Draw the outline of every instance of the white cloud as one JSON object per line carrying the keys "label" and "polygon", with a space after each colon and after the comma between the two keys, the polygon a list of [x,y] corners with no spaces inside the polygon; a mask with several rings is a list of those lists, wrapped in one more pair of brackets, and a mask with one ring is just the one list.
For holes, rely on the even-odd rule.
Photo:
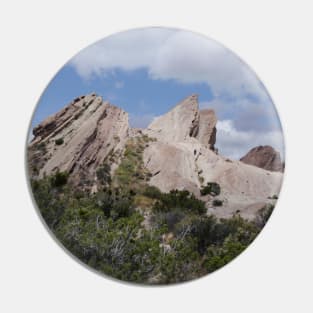
{"label": "white cloud", "polygon": [[[105,76],[107,72],[114,73],[114,69],[120,69],[128,71],[143,68],[147,69],[150,78],[163,80],[174,79],[183,83],[205,82],[209,85],[215,98],[212,102],[200,103],[200,107],[209,107],[215,109],[219,119],[217,137],[217,146],[222,154],[234,158],[240,158],[250,149],[258,145],[271,145],[280,152],[283,158],[283,141],[282,134],[275,110],[265,89],[253,71],[229,50],[212,40],[194,33],[163,28],[146,28],[120,33],[104,39],[80,52],[69,62],[83,79],[87,79],[94,75]],[[150,114],[136,115],[130,114],[130,122],[133,127],[146,127],[152,120],[154,116]]]}
{"label": "white cloud", "polygon": [[217,135],[216,146],[219,150],[219,153],[223,155],[234,159],[238,159],[245,155],[248,151],[254,147],[261,145],[271,145],[275,149],[280,152],[282,159],[284,159],[284,142],[282,132],[279,130],[265,132],[247,131],[241,131],[236,128],[232,120],[223,120],[217,122]]}
{"label": "white cloud", "polygon": [[219,120],[227,120],[229,119],[233,121],[234,126],[237,130],[246,131],[251,130],[265,132],[263,131],[268,131],[281,130],[281,126],[279,120],[275,107],[270,103],[259,103],[256,101],[246,98],[232,99],[234,100],[229,101],[218,98],[216,98],[211,101],[207,101],[201,102],[199,104],[200,109],[209,108],[214,109],[216,113]]}
{"label": "white cloud", "polygon": [[77,54],[70,62],[81,76],[87,79],[94,74],[99,75],[103,75],[107,70],[111,70],[115,68],[119,68],[125,70],[132,70],[144,67],[149,67],[153,61],[157,53],[157,50],[171,34],[175,32],[174,30],[159,28],[148,28],[146,29],[141,29],[119,33],[103,39],[89,46]]}
{"label": "white cloud", "polygon": [[92,75],[105,75],[106,71],[118,68],[125,70],[132,70],[142,68],[147,68],[150,76],[155,79],[175,79],[184,83],[207,82],[216,96],[227,94],[234,97],[241,97],[247,94],[253,94],[262,101],[269,101],[268,95],[257,77],[236,55],[216,42],[205,37],[191,32],[162,28],[146,28],[120,33],[104,39],[88,47],[76,55],[70,62],[81,76],[87,79]]}

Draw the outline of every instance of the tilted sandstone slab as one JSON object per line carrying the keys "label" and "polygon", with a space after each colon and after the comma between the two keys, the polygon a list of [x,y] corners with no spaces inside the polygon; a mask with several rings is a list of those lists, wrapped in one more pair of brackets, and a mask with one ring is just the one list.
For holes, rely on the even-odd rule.
{"label": "tilted sandstone slab", "polygon": [[198,99],[198,95],[191,95],[179,103],[171,110],[167,113],[155,119],[144,131],[148,135],[155,138],[159,141],[172,143],[175,142],[182,142],[192,137],[197,138],[199,142],[207,146],[213,150],[216,139],[216,127],[217,119],[214,111],[209,109],[199,110]]}
{"label": "tilted sandstone slab", "polygon": [[199,122],[198,99],[197,95],[193,95],[188,97],[178,104],[171,110],[167,113],[157,118],[149,125],[145,131],[152,137],[156,138],[161,141],[166,142],[180,142],[191,136],[195,136],[198,132]]}
{"label": "tilted sandstone slab", "polygon": [[43,177],[44,174],[49,175],[57,171],[66,171],[73,177],[83,177],[89,180],[95,179],[96,170],[103,162],[109,154],[118,153],[122,153],[123,148],[128,136],[128,114],[119,108],[103,101],[102,98],[93,94],[79,99],[79,100],[70,104],[63,110],[47,119],[34,129],[34,137],[29,149],[33,150],[30,155],[36,154],[35,150],[40,146],[44,146],[44,155],[40,158],[46,160],[39,170],[39,177]]}

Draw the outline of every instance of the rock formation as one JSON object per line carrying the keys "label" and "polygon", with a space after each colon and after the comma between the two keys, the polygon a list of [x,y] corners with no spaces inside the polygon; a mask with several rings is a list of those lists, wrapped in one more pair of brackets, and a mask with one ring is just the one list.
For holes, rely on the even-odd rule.
{"label": "rock formation", "polygon": [[214,110],[208,109],[203,109],[205,110],[200,110],[199,115],[200,113],[199,122],[199,130],[196,138],[203,144],[208,146],[211,150],[214,150],[214,146],[216,141],[216,127],[217,119]]}
{"label": "rock formation", "polygon": [[[29,152],[30,168],[34,173],[34,168],[38,176],[49,175],[58,171],[66,171],[73,177],[79,177],[79,179],[94,180],[95,176],[96,170],[109,155],[116,154],[121,156],[128,134],[128,114],[119,108],[110,104],[95,94],[87,95],[76,99],[62,110],[54,115],[49,117],[36,127],[34,128],[33,133],[34,137],[29,147]],[[41,161],[39,164],[37,155]]]}
{"label": "rock formation", "polygon": [[191,95],[175,106],[171,111],[157,118],[149,125],[145,131],[145,133],[152,137],[156,138],[160,141],[165,142],[182,142],[188,140],[188,138],[196,138],[203,144],[213,150],[216,139],[216,127],[217,119],[213,110],[199,110],[198,105],[198,95]]}
{"label": "rock formation", "polygon": [[271,171],[277,171],[282,172],[284,167],[282,162],[281,161],[280,155],[278,151],[276,151],[273,147],[269,146],[259,146],[250,150],[245,156],[240,159],[241,162],[259,167],[260,168]]}
{"label": "rock formation", "polygon": [[[168,192],[173,189],[187,189],[207,203],[208,213],[221,217],[228,217],[239,212],[243,217],[252,218],[260,207],[269,202],[271,197],[278,194],[281,186],[282,173],[272,171],[280,170],[281,163],[278,154],[268,147],[261,147],[251,151],[240,161],[232,161],[216,153],[214,147],[216,139],[216,127],[217,119],[213,110],[198,110],[198,98],[195,94],[186,98],[167,113],[157,118],[145,129],[130,129],[128,123],[128,114],[119,108],[110,104],[94,94],[77,98],[62,110],[44,121],[33,129],[34,137],[28,148],[28,154],[30,173],[32,177],[41,177],[60,171],[68,172],[72,181],[79,185],[88,186],[92,191],[97,184],[97,168],[109,159],[112,175],[123,157],[126,143],[132,137],[148,136],[152,139],[146,145],[143,152],[143,166],[152,175],[147,183],[157,187],[164,192]],[[199,189],[210,182],[217,182],[221,188],[221,193],[217,198],[223,201],[223,206],[216,208],[212,205],[212,199],[208,196],[201,196]],[[244,163],[256,165],[252,166]]]}
{"label": "rock formation", "polygon": [[196,95],[187,98],[166,114],[160,117],[149,126],[146,132],[150,137],[156,137],[157,141],[151,143],[144,151],[144,163],[152,175],[149,184],[156,186],[165,193],[173,189],[187,189],[193,192],[198,198],[205,199],[200,194],[200,188],[210,182],[217,182],[221,187],[222,191],[219,197],[223,202],[223,206],[218,209],[208,206],[209,211],[219,217],[229,217],[233,214],[240,211],[241,215],[247,218],[252,218],[259,208],[268,202],[268,198],[279,193],[282,175],[247,165],[239,161],[233,161],[217,154],[213,151],[216,138],[216,117],[213,110],[207,110],[199,111]]}

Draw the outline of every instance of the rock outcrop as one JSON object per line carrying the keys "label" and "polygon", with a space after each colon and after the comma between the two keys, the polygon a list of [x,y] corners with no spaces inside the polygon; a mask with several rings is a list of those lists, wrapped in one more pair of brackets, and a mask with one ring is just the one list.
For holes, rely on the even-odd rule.
{"label": "rock outcrop", "polygon": [[[96,170],[109,155],[115,154],[117,158],[121,155],[128,136],[128,114],[119,108],[113,105],[94,94],[78,98],[71,103],[58,113],[46,119],[33,130],[34,137],[29,147],[29,151],[30,169],[40,177],[54,173],[58,171],[66,171],[81,184],[81,180],[95,180],[96,174]],[[38,154],[41,161],[40,163],[36,162]]]}
{"label": "rock outcrop", "polygon": [[213,109],[204,109],[199,111],[199,115],[200,113],[199,122],[199,129],[198,133],[196,137],[200,142],[201,143],[207,146],[212,150],[214,150],[214,146],[216,141],[216,130],[217,118]]}
{"label": "rock outcrop", "polygon": [[269,146],[259,146],[250,150],[245,156],[240,159],[241,162],[255,166],[266,170],[282,172],[284,170],[282,161],[281,160],[279,152],[274,149],[273,147]]}
{"label": "rock outcrop", "polygon": [[[109,161],[112,175],[123,157],[126,143],[131,138],[147,136],[151,139],[145,143],[142,160],[144,169],[151,175],[150,179],[147,183],[157,187],[164,192],[168,192],[173,189],[186,189],[194,193],[197,197],[206,202],[209,214],[213,214],[219,217],[229,217],[238,212],[245,218],[253,218],[260,208],[271,201],[272,196],[279,194],[282,178],[282,165],[278,153],[270,147],[258,147],[252,150],[243,158],[239,161],[232,161],[216,153],[215,148],[217,119],[213,110],[199,110],[198,103],[198,98],[195,94],[186,98],[167,113],[157,118],[145,129],[130,129],[128,122],[128,114],[95,94],[91,94],[76,99],[59,112],[40,123],[33,131],[34,137],[28,148],[28,157],[31,176],[40,178],[58,171],[66,171],[75,184],[95,190],[97,186],[97,169],[105,162]],[[221,192],[217,199],[223,201],[223,205],[217,208],[212,205],[212,197],[200,195],[200,188],[211,182],[219,183]]]}
{"label": "rock outcrop", "polygon": [[169,112],[155,119],[148,127],[145,131],[146,134],[157,139],[159,141],[172,143],[175,142],[182,142],[188,140],[188,138],[197,138],[202,144],[206,145],[213,150],[216,139],[216,127],[217,119],[213,110],[199,110],[198,103],[198,95],[191,95],[178,104]]}
{"label": "rock outcrop", "polygon": [[[208,211],[213,214],[219,217],[230,217],[234,214],[239,212],[243,217],[252,219],[261,207],[270,202],[269,198],[275,195],[279,194],[282,178],[282,174],[261,169],[253,166],[247,165],[239,161],[233,161],[218,155],[207,147],[194,138],[190,138],[188,141],[172,143],[168,143],[157,141],[150,144],[144,151],[144,163],[152,175],[149,184],[154,185],[164,192],[168,192],[173,189],[186,189],[193,192],[199,198],[208,202]],[[218,198],[223,201],[223,206],[217,209],[210,205],[210,199],[200,195],[200,188],[210,182],[217,182],[221,187],[221,193]]]}
{"label": "rock outcrop", "polygon": [[149,125],[148,129],[143,131],[150,136],[158,139],[150,144],[144,151],[144,164],[152,175],[149,184],[154,185],[164,192],[168,192],[173,189],[186,189],[193,192],[196,196],[206,201],[211,199],[201,197],[200,188],[210,182],[219,183],[222,191],[219,197],[223,202],[223,206],[217,209],[208,204],[209,212],[219,217],[228,217],[237,212],[247,218],[253,218],[258,209],[266,204],[269,198],[279,193],[282,175],[247,165],[239,161],[233,161],[217,154],[214,148],[216,137],[216,125],[217,119],[213,110],[198,110],[198,98],[194,95],[185,99],[166,114],[160,117]]}

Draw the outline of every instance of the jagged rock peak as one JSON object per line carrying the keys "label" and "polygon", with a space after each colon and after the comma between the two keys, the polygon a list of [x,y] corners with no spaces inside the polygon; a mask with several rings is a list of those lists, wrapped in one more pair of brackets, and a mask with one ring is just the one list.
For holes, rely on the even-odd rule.
{"label": "jagged rock peak", "polygon": [[251,149],[245,156],[240,159],[240,161],[247,164],[252,165],[271,171],[277,171],[281,172],[284,170],[283,165],[279,152],[274,149],[273,147],[267,145],[265,146],[258,146],[254,148]]}
{"label": "jagged rock peak", "polygon": [[[111,104],[107,101],[103,101],[102,97],[95,94],[78,97],[57,113],[51,116],[35,127],[33,132],[34,138],[29,146],[29,154],[30,168],[35,168],[38,176],[49,175],[57,171],[66,171],[73,177],[78,174],[81,178],[76,180],[81,181],[82,174],[86,180],[94,180],[96,170],[103,162],[106,157],[115,153],[121,153],[129,134],[128,114],[121,109]],[[40,160],[39,164],[36,160]]]}
{"label": "jagged rock peak", "polygon": [[89,106],[93,104],[93,107],[98,106],[103,103],[102,97],[93,93],[88,95],[84,95],[76,98],[67,105],[57,113],[50,116],[40,123],[38,126],[34,127],[33,132],[34,138],[32,140],[36,142],[43,139],[58,130],[60,127],[68,124],[79,117]]}
{"label": "jagged rock peak", "polygon": [[155,119],[148,127],[146,131],[151,137],[154,137],[161,141],[168,142],[183,142],[188,138],[193,137],[197,139],[202,143],[214,149],[216,128],[216,117],[213,110],[203,110],[199,111],[198,99],[198,95],[193,94],[180,102],[171,110],[165,114]]}
{"label": "jagged rock peak", "polygon": [[198,127],[199,116],[198,105],[198,99],[197,95],[191,95],[179,103],[171,110],[165,114],[157,118],[148,126],[147,130],[152,132],[151,136],[155,137],[159,140],[171,142],[177,142],[184,141],[188,137],[197,135]]}

